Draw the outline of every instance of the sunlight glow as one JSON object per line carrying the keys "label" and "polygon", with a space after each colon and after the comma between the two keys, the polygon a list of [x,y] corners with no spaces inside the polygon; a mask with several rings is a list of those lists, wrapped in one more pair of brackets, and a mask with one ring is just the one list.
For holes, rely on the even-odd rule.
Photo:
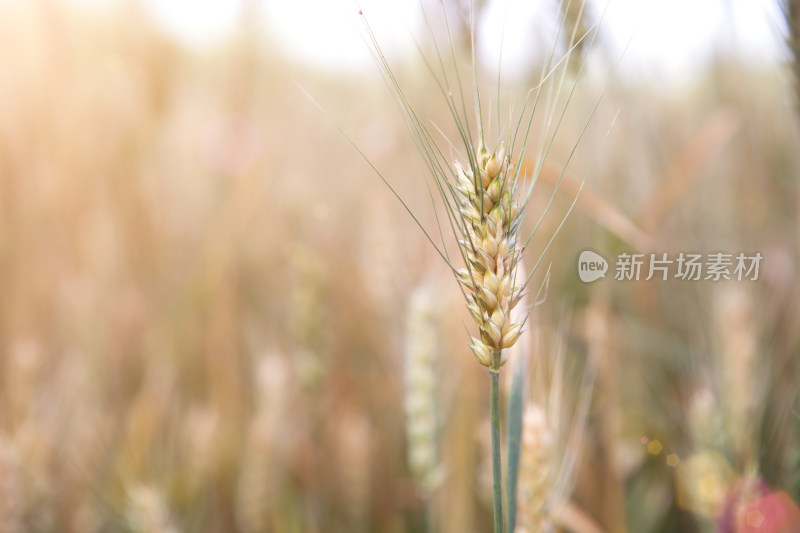
{"label": "sunlight glow", "polygon": [[[414,50],[413,37],[424,30],[419,1],[346,0],[337,2],[326,0],[296,0],[292,2],[270,2],[266,0],[142,0],[157,22],[191,47],[212,44],[234,32],[247,6],[254,7],[267,42],[280,48],[288,56],[304,64],[330,71],[347,71],[372,67],[373,60],[363,39],[363,22],[358,15],[359,8],[363,10],[387,54],[400,54]],[[625,52],[619,68],[628,75],[679,78],[690,75],[716,53],[730,51],[747,60],[776,62],[784,59],[783,35],[785,30],[778,1],[753,2],[748,0],[608,0],[597,0],[589,4],[595,21],[602,18],[599,40],[613,63]],[[480,54],[483,60],[493,62],[500,52],[499,44],[503,33],[503,64],[512,74],[542,50],[545,38],[535,36],[552,34],[556,21],[547,1],[497,0],[490,3],[479,29],[485,45]],[[102,8],[122,0],[60,0]],[[422,0],[427,10],[436,11],[437,2]]]}

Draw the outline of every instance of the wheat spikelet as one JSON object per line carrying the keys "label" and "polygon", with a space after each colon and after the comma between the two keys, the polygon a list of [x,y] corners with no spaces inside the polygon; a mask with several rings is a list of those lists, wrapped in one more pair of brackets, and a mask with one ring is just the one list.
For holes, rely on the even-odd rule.
{"label": "wheat spikelet", "polygon": [[502,351],[514,345],[520,335],[522,323],[512,323],[511,312],[520,300],[521,288],[516,286],[516,268],[521,255],[519,240],[519,205],[516,195],[517,175],[506,156],[502,143],[496,153],[491,153],[481,144],[477,156],[477,163],[474,168],[465,168],[457,162],[454,166],[457,180],[456,188],[459,214],[467,235],[458,242],[467,266],[456,273],[466,290],[467,306],[480,331],[479,337],[472,337],[471,349],[480,364],[496,370],[507,360]]}
{"label": "wheat spikelet", "polygon": [[517,525],[514,533],[540,533],[552,530],[547,508],[548,501],[553,485],[553,474],[551,466],[551,453],[554,440],[548,426],[544,410],[535,404],[529,404],[524,411],[517,503]]}
{"label": "wheat spikelet", "polygon": [[420,287],[412,295],[408,314],[406,359],[405,370],[405,408],[409,466],[424,496],[428,496],[439,482],[440,472],[437,456],[437,441],[436,402],[438,346],[437,313],[433,292],[427,287]]}

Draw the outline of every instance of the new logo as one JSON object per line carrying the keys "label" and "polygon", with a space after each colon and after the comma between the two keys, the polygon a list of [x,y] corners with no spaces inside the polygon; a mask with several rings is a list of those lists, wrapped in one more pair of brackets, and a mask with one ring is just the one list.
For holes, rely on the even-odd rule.
{"label": "new logo", "polygon": [[604,277],[608,269],[608,262],[600,255],[590,250],[584,250],[580,255],[578,261],[578,275],[582,282],[589,283]]}

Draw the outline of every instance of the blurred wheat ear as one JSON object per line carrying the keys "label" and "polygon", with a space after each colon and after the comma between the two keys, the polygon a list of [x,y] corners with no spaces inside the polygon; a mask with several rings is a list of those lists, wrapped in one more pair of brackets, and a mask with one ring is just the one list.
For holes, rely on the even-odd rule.
{"label": "blurred wheat ear", "polygon": [[525,407],[523,422],[522,442],[523,450],[519,473],[518,498],[518,514],[514,533],[530,533],[546,531],[552,528],[546,508],[548,497],[552,489],[552,475],[550,461],[551,449],[553,445],[553,438],[548,426],[545,411],[539,406],[532,403]]}
{"label": "blurred wheat ear", "polygon": [[430,531],[435,530],[431,508],[431,497],[443,480],[443,471],[438,458],[438,420],[437,397],[439,346],[439,311],[436,301],[437,291],[431,285],[425,285],[418,288],[412,293],[407,318],[405,373],[405,402],[407,454],[409,467],[417,485],[424,507],[425,521]]}

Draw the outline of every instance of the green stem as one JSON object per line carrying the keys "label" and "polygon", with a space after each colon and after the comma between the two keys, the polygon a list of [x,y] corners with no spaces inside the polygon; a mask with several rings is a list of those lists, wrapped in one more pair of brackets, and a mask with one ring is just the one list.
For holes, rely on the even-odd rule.
{"label": "green stem", "polygon": [[518,474],[520,457],[523,407],[525,390],[525,379],[527,366],[526,361],[527,354],[519,353],[518,358],[513,367],[511,392],[508,399],[506,417],[506,475],[505,479],[506,499],[506,524],[509,532],[514,532],[516,523],[516,503]]}
{"label": "green stem", "polygon": [[502,501],[502,479],[501,460],[500,437],[499,389],[499,369],[490,369],[490,386],[491,400],[490,404],[491,416],[491,430],[493,477],[494,526],[495,533],[504,533]]}

